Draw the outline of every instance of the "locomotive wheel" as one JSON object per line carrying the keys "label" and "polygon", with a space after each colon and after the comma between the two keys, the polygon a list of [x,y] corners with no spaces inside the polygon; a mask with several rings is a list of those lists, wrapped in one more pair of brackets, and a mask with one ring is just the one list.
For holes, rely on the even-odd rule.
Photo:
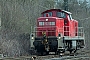
{"label": "locomotive wheel", "polygon": [[37,55],[40,56],[44,56],[49,54],[49,52],[38,52]]}
{"label": "locomotive wheel", "polygon": [[70,52],[70,56],[74,56],[74,53],[73,55],[72,50],[68,51]]}
{"label": "locomotive wheel", "polygon": [[77,50],[74,50],[74,57],[76,54]]}
{"label": "locomotive wheel", "polygon": [[56,50],[55,55],[58,55],[59,52],[57,51]]}
{"label": "locomotive wheel", "polygon": [[76,51],[78,50],[74,50],[74,53],[78,52]]}
{"label": "locomotive wheel", "polygon": [[38,56],[42,56],[44,54],[42,52],[38,52],[37,54]]}
{"label": "locomotive wheel", "polygon": [[50,52],[46,51],[46,55],[49,55],[49,53]]}
{"label": "locomotive wheel", "polygon": [[76,51],[78,50],[71,50],[70,52],[70,56],[75,56],[76,55]]}
{"label": "locomotive wheel", "polygon": [[42,54],[39,52],[37,52],[37,55],[40,56]]}
{"label": "locomotive wheel", "polygon": [[72,50],[68,51],[71,53],[69,54],[72,54]]}
{"label": "locomotive wheel", "polygon": [[59,53],[60,58],[61,57],[64,56],[64,53]]}

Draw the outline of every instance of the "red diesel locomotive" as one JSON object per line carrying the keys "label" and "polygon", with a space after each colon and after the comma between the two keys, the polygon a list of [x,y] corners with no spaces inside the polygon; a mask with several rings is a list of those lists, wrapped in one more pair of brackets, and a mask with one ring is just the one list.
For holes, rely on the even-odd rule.
{"label": "red diesel locomotive", "polygon": [[65,51],[69,51],[70,53],[74,52],[74,53],[79,49],[84,48],[85,44],[84,33],[82,32],[84,32],[82,27],[78,27],[78,21],[73,19],[72,18],[71,13],[67,11],[59,9],[49,9],[51,10],[47,10],[41,13],[42,15],[42,17],[39,17],[37,20],[37,26],[35,27],[35,31],[31,36],[31,41],[30,39],[31,43],[31,49],[33,46],[38,53],[43,55],[44,54],[49,54],[49,52],[55,52],[57,55],[57,53],[61,54],[59,53],[64,53]]}

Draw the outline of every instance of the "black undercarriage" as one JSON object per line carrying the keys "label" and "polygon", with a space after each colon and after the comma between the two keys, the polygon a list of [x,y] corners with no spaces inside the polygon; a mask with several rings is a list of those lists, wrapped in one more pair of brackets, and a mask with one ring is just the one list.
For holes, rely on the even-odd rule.
{"label": "black undercarriage", "polygon": [[50,49],[49,50],[49,52],[53,52],[57,51],[58,41],[57,43],[57,38],[56,37],[48,38],[47,37],[47,41],[41,37],[37,38],[35,38],[34,44],[35,48],[37,51],[38,52],[46,52],[48,50],[46,48]]}
{"label": "black undercarriage", "polygon": [[[58,47],[58,38],[56,37],[49,37],[45,38],[41,37],[36,37],[34,43],[33,44],[35,48],[35,49],[38,53],[42,55],[49,54],[49,52],[55,52],[55,54],[62,53],[66,52],[65,51],[65,50],[70,52],[70,55],[73,51],[75,53],[78,49],[78,47],[81,48],[81,46],[77,44],[73,49],[72,42],[72,40],[64,40],[64,38],[62,44],[63,42],[63,50],[61,46],[59,50]],[[82,42],[77,40],[76,42],[78,43],[79,41],[79,44]]]}

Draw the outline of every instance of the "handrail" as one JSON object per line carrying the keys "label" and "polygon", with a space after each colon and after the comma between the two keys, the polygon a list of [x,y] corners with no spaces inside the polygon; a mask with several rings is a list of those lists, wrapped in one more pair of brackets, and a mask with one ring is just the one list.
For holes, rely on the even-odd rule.
{"label": "handrail", "polygon": [[[69,33],[69,37],[71,33],[72,34],[77,34],[77,36],[80,36],[84,37],[84,32],[83,27],[75,27],[77,28],[77,32],[70,33],[70,28],[69,26],[63,26],[63,28],[60,28],[56,26],[50,26],[46,27],[33,27],[35,28],[35,32],[34,30],[35,34],[37,32],[43,32],[43,30],[41,31],[36,31],[36,29],[41,28],[51,28],[51,31],[46,30],[46,32],[55,32],[59,33],[61,29],[63,34],[62,34],[64,37],[64,33],[67,32]],[[56,30],[54,31],[52,31],[52,28],[56,28]],[[66,27],[66,31],[64,31],[64,28]],[[69,30],[67,30],[68,28]]]}

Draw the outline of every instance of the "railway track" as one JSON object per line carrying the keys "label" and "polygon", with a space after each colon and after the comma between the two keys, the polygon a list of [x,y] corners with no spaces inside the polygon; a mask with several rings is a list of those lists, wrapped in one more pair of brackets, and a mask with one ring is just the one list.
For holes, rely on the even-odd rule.
{"label": "railway track", "polygon": [[65,56],[52,58],[50,59],[44,59],[47,60],[90,60],[90,55],[89,57],[90,51],[90,50],[81,50],[83,51],[79,51],[74,55],[76,56],[69,56],[69,54],[65,54]]}
{"label": "railway track", "polygon": [[56,55],[49,55],[45,56],[36,56],[36,59],[31,58],[35,56],[26,56],[15,58],[9,58],[11,57],[5,58],[0,58],[0,60],[90,60],[90,57],[86,55],[82,55],[74,56],[66,56],[60,57]]}
{"label": "railway track", "polygon": [[[0,60],[86,60],[90,60],[90,50],[83,50],[81,51],[80,51],[76,53],[76,56],[69,56],[69,54],[65,54],[65,55],[61,57],[58,55],[54,55],[52,54],[53,55],[40,56],[34,55],[26,56],[22,56],[15,58],[17,57],[10,57],[0,58]],[[34,59],[34,58],[35,58],[36,59]]]}
{"label": "railway track", "polygon": [[80,56],[65,56],[57,58],[45,59],[46,60],[90,60],[90,58],[88,56],[82,55]]}

